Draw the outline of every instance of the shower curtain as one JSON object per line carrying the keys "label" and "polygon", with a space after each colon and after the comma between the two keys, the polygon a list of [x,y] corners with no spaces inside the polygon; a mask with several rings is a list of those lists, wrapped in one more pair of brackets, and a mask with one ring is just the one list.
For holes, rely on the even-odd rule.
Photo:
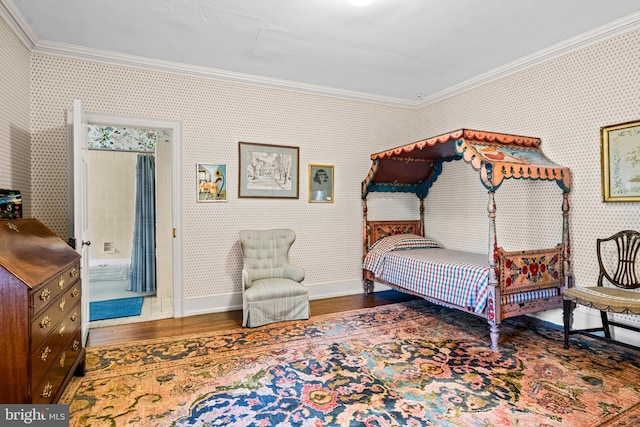
{"label": "shower curtain", "polygon": [[155,184],[155,159],[153,155],[139,153],[136,165],[136,194],[134,228],[130,281],[128,290],[136,292],[156,292],[156,245]]}

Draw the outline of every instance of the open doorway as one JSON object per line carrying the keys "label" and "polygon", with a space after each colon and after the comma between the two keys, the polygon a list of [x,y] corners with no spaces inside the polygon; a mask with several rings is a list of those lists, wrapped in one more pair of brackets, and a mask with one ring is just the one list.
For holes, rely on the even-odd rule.
{"label": "open doorway", "polygon": [[95,327],[173,317],[172,255],[171,180],[166,178],[171,176],[171,132],[167,130],[123,127],[110,124],[106,125],[89,124],[87,140],[88,146],[88,225],[92,243],[89,249],[89,273],[90,327]]}
{"label": "open doorway", "polygon": [[[95,113],[84,110],[81,100],[74,100],[72,108],[67,111],[67,119],[69,154],[69,180],[68,215],[69,244],[82,255],[80,274],[82,285],[82,342],[86,345],[89,329],[100,325],[90,325],[90,304],[91,294],[88,278],[91,241],[89,226],[88,144],[87,140],[89,125],[103,125],[108,124],[112,126],[135,128],[164,130],[169,132],[168,142],[170,154],[165,165],[160,165],[161,175],[157,178],[171,183],[163,188],[170,189],[165,193],[171,207],[166,210],[171,212],[169,223],[157,228],[158,237],[166,242],[171,254],[171,262],[165,264],[171,266],[171,273],[164,274],[170,279],[172,317],[183,317],[182,248],[182,237],[180,232],[182,221],[181,172],[181,122]],[[124,322],[147,320],[137,316]],[[163,310],[166,317],[171,310]]]}

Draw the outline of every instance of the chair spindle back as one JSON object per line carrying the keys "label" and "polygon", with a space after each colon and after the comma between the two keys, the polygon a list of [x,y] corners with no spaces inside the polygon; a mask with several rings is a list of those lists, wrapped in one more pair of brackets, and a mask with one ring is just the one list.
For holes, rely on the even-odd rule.
{"label": "chair spindle back", "polygon": [[[597,239],[597,254],[600,270],[598,282],[598,286],[603,286],[603,277],[613,285],[625,289],[635,289],[640,288],[640,283],[637,278],[636,269],[637,258],[640,251],[640,232],[632,230],[625,230],[619,232],[608,238],[601,239]],[[617,249],[617,263],[615,272],[612,276],[604,265],[602,250],[602,245],[609,241],[614,241]]]}

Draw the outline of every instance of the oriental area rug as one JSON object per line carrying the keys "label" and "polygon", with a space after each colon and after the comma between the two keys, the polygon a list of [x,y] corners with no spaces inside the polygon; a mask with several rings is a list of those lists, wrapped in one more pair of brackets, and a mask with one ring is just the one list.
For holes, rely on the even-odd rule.
{"label": "oriental area rug", "polygon": [[257,328],[135,342],[119,345],[87,348],[87,375],[72,380],[59,402],[70,405],[71,426],[484,426],[640,426],[640,352],[581,336],[572,336],[570,349],[564,350],[562,328],[524,315],[501,323],[500,351],[491,351],[487,322],[481,318],[419,300],[314,317],[307,321],[284,322]]}

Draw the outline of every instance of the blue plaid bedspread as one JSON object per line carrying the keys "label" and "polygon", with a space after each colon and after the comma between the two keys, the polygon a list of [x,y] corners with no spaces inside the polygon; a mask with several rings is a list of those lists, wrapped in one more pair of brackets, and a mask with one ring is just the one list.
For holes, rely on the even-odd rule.
{"label": "blue plaid bedspread", "polygon": [[376,247],[369,251],[363,263],[363,267],[373,272],[379,278],[387,282],[416,294],[437,299],[457,306],[471,308],[474,313],[482,313],[487,303],[489,270],[487,255],[450,250],[439,248],[429,248],[397,250],[387,250]]}

